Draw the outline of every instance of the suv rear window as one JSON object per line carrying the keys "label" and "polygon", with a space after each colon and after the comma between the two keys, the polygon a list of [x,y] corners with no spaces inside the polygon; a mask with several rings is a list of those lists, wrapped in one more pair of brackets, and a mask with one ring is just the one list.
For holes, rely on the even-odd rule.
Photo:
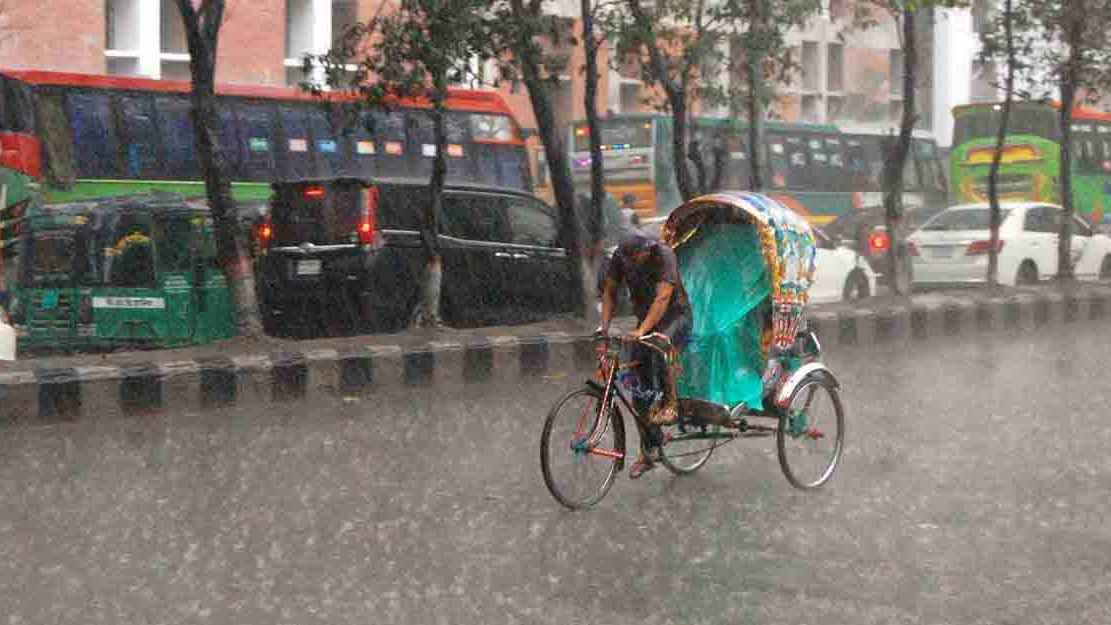
{"label": "suv rear window", "polygon": [[321,245],[358,242],[357,228],[365,210],[361,184],[356,181],[335,181],[326,183],[297,183],[278,186],[271,214],[275,245],[299,245],[303,243],[310,243]]}

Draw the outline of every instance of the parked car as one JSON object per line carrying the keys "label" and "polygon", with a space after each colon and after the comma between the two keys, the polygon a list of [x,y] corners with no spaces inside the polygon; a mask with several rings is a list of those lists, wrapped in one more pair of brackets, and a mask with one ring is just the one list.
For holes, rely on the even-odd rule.
{"label": "parked car", "polygon": [[[893,243],[887,229],[881,207],[873,207],[846,213],[824,226],[823,231],[827,236],[840,244],[854,249],[869,265],[876,277],[878,284],[889,285],[890,248]],[[896,244],[898,253],[907,261],[902,264],[903,286],[911,285],[913,279],[913,266],[909,259],[909,252],[905,240]],[[907,215],[905,227],[911,230],[926,220],[925,216],[937,214],[924,208],[919,208]]]}
{"label": "parked car", "polygon": [[816,257],[816,274],[810,290],[810,302],[856,301],[876,294],[876,276],[868,261],[853,248],[843,245],[827,236],[821,229],[814,228],[814,232],[817,244]]}
{"label": "parked car", "polygon": [[[989,205],[983,203],[953,206],[928,221],[908,238],[917,284],[932,285],[985,283],[990,245]],[[1009,285],[1031,284],[1055,274],[1058,262],[1057,247],[1062,214],[1060,206],[1034,202],[1004,203],[1000,232],[998,276],[1000,284]],[[1083,280],[1111,279],[1111,237],[1095,232],[1087,221],[1074,215],[1072,250],[1076,278]]]}
{"label": "parked car", "polygon": [[[424,259],[419,230],[428,193],[425,182],[336,178],[275,183],[269,216],[260,226],[258,272],[260,304],[269,329],[323,322],[328,331],[396,331],[406,326],[417,302]],[[441,313],[446,323],[457,326],[523,322],[570,311],[572,277],[569,254],[557,244],[558,222],[554,209],[529,194],[497,188],[449,186],[445,191],[439,239],[443,258]]]}
{"label": "parked car", "polygon": [[13,361],[16,359],[17,347],[17,341],[16,332],[11,324],[6,310],[0,306],[0,361]]}

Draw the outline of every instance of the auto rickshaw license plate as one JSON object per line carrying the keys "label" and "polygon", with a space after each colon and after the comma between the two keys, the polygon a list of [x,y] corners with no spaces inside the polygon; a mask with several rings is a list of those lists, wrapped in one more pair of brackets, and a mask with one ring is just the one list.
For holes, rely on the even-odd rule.
{"label": "auto rickshaw license plate", "polygon": [[296,272],[298,276],[315,276],[320,274],[322,265],[321,260],[302,260],[297,262],[296,267]]}

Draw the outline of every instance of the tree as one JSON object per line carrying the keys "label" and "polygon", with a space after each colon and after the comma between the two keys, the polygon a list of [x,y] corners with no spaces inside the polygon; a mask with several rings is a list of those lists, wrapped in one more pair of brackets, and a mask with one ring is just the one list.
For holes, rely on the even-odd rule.
{"label": "tree", "polygon": [[[796,67],[786,40],[787,33],[792,29],[802,27],[822,9],[819,0],[728,0],[720,9],[724,15],[730,17],[726,21],[734,30],[730,34],[729,41],[743,53],[744,88],[742,92],[733,91],[727,94],[729,101],[742,101],[747,112],[749,146],[761,146],[763,141],[763,125],[766,107],[775,99],[777,86],[787,81]],[[749,188],[755,192],[763,189],[763,150],[749,148],[750,172]],[[738,58],[734,52],[730,59]],[[737,71],[731,69],[731,74],[736,75]]]}
{"label": "tree", "polygon": [[[1075,210],[1071,172],[1073,155],[1072,118],[1074,108],[1079,100],[1093,100],[1111,84],[1111,37],[1106,30],[1111,17],[1111,0],[1022,0],[1030,17],[1032,27],[1025,34],[1041,39],[1029,61],[1044,80],[1034,82],[1055,85],[1060,103],[1059,118],[1060,134],[1059,187],[1063,212],[1058,240],[1058,280],[1071,281],[1074,277],[1071,251],[1072,223]],[[1051,94],[1042,90],[1045,98]]]}
{"label": "tree", "polygon": [[560,245],[569,251],[574,284],[581,285],[570,294],[574,299],[573,308],[581,315],[585,314],[591,288],[586,278],[580,239],[580,224],[576,207],[574,184],[567,152],[555,120],[551,89],[565,63],[565,58],[545,52],[544,43],[558,44],[562,37],[563,21],[543,11],[543,0],[494,0],[487,13],[482,37],[488,46],[486,53],[499,61],[499,72],[503,80],[523,82],[529,95],[549,171],[551,183],[560,217]]}
{"label": "tree", "polygon": [[909,265],[901,230],[903,214],[903,173],[909,156],[913,130],[918,121],[916,95],[919,78],[919,48],[917,18],[930,16],[927,12],[939,8],[962,6],[967,4],[967,0],[872,0],[858,3],[855,8],[854,26],[867,28],[877,24],[876,13],[886,13],[894,20],[899,31],[899,39],[903,62],[903,76],[897,78],[902,80],[903,105],[898,134],[886,143],[882,176],[883,200],[886,228],[891,244],[888,248],[888,260],[885,272],[889,277],[889,287],[897,295],[907,294],[910,289]]}
{"label": "tree", "polygon": [[590,245],[585,256],[590,269],[589,275],[595,275],[600,260],[596,243],[602,239],[603,205],[605,198],[605,178],[601,134],[598,117],[597,104],[597,96],[599,75],[598,60],[599,40],[595,33],[595,12],[597,5],[591,0],[581,0],[582,35],[585,59],[584,64],[585,79],[584,92],[584,107],[588,127],[591,158],[591,191],[588,223],[591,225],[587,234]]}
{"label": "tree", "polygon": [[262,335],[262,326],[255,294],[253,269],[244,254],[237,227],[236,210],[219,138],[220,126],[216,108],[215,79],[219,35],[225,13],[225,0],[176,0],[184,25],[190,57],[190,67],[192,83],[192,110],[198,159],[205,184],[207,199],[213,217],[218,260],[224,272],[235,307],[240,335],[257,338]]}
{"label": "tree", "polygon": [[[441,302],[443,263],[439,236],[446,171],[447,132],[445,118],[450,85],[462,82],[471,75],[471,60],[483,51],[478,36],[487,2],[483,0],[400,0],[390,10],[383,9],[370,20],[354,24],[342,37],[341,45],[326,54],[305,57],[305,68],[322,65],[328,85],[357,92],[363,105],[374,108],[388,107],[399,98],[418,97],[430,102],[429,114],[435,143],[435,151],[428,189],[429,195],[422,217],[420,236],[427,263],[421,279],[420,297],[411,319],[413,327],[442,327]],[[306,84],[306,88],[323,95],[318,86]],[[352,59],[356,60],[354,72],[348,69]]]}
{"label": "tree", "polygon": [[1033,53],[1031,37],[1016,36],[1016,32],[1025,33],[1029,28],[1029,14],[1021,8],[1016,9],[1014,0],[1004,0],[1002,11],[990,22],[989,27],[981,30],[981,64],[1002,63],[1005,74],[1001,87],[1004,93],[992,162],[989,170],[988,189],[990,208],[990,223],[989,260],[986,279],[990,286],[998,286],[998,256],[1000,245],[999,233],[1002,217],[998,189],[999,173],[1016,91],[1016,77],[1028,69],[1028,64],[1023,60]]}

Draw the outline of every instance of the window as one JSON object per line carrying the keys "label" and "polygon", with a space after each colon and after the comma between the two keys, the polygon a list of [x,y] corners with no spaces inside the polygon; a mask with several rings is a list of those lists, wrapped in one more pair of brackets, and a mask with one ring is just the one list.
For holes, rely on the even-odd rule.
{"label": "window", "polygon": [[192,271],[193,245],[195,245],[195,237],[201,233],[194,232],[194,227],[188,216],[175,215],[159,219],[155,222],[159,232],[158,264],[161,271],[169,273],[184,273]]}
{"label": "window", "polygon": [[817,91],[819,88],[819,75],[818,44],[815,42],[804,42],[802,46],[801,71],[802,73],[802,87],[804,91]]}
{"label": "window", "polygon": [[313,107],[308,110],[309,124],[313,139],[313,150],[317,157],[317,174],[321,176],[330,176],[337,168],[341,167],[344,156],[339,148],[339,143],[328,116],[327,112],[317,107]]}
{"label": "window", "polygon": [[511,238],[506,216],[506,203],[504,198],[495,196],[471,194],[449,194],[444,197],[442,224],[443,232],[449,236],[475,241],[509,242]]}
{"label": "window", "polygon": [[218,113],[220,128],[219,143],[229,175],[235,178],[240,176],[240,169],[243,159],[242,141],[240,137],[239,123],[232,102],[224,100],[218,104]]}
{"label": "window", "polygon": [[332,5],[331,25],[332,37],[332,48],[340,48],[344,36],[352,26],[358,22],[358,3],[354,0],[333,0]]}
{"label": "window", "polygon": [[536,246],[555,247],[557,238],[557,220],[548,207],[538,200],[522,198],[509,198],[507,211],[512,237],[511,243]]}
{"label": "window", "polygon": [[112,242],[106,265],[109,286],[130,288],[141,287],[153,287],[156,283],[155,260],[149,225],[142,220],[130,215],[122,215],[114,231],[116,240]]}
{"label": "window", "polygon": [[973,33],[981,33],[990,27],[990,22],[992,18],[991,3],[987,0],[973,0],[971,6],[971,10],[973,25]]}
{"label": "window", "polygon": [[1055,210],[1048,207],[1040,206],[1031,208],[1027,211],[1024,220],[1024,230],[1028,232],[1051,233],[1056,233],[1058,230],[1055,217]]}
{"label": "window", "polygon": [[186,36],[180,11],[175,0],[161,0],[161,8],[160,17],[161,21],[160,40],[160,48],[162,53],[179,54],[188,54],[188,48]]}
{"label": "window", "polygon": [[286,0],[286,39],[285,46],[286,50],[285,59],[300,59],[304,54],[313,52],[312,39],[314,22],[313,17],[313,0]]}
{"label": "window", "polygon": [[165,157],[165,171],[170,179],[195,179],[199,177],[199,166],[196,159],[195,146],[195,132],[190,112],[191,106],[186,96],[158,96],[155,101],[159,116],[160,131]]}
{"label": "window", "polygon": [[903,61],[903,54],[901,50],[889,50],[889,56],[890,78],[890,93],[893,98],[897,97],[901,98],[903,94],[903,80],[904,76]]}
{"label": "window", "polygon": [[840,92],[843,88],[843,77],[844,63],[843,52],[844,48],[842,44],[832,43],[827,46],[827,90],[833,92]]}
{"label": "window", "polygon": [[69,95],[70,117],[76,150],[77,173],[80,178],[118,178],[118,143],[112,118],[111,104],[108,94],[91,92],[77,92]]}
{"label": "window", "polygon": [[243,175],[246,180],[263,181],[271,179],[275,161],[275,142],[274,130],[277,122],[273,105],[260,103],[242,103],[237,107],[244,152]]}
{"label": "window", "polygon": [[[950,231],[985,230],[989,228],[990,210],[974,208],[970,209],[946,210],[928,221],[923,225],[922,230],[927,231]],[[1006,219],[1010,209],[1001,209],[1001,219]]]}
{"label": "window", "polygon": [[135,51],[139,50],[140,18],[141,0],[107,0],[105,6],[105,16],[106,50]]}
{"label": "window", "polygon": [[121,136],[121,143],[124,148],[124,177],[129,178],[149,178],[166,177],[160,152],[160,142],[153,107],[153,100],[150,96],[136,95],[125,95],[118,98],[118,107]]}
{"label": "window", "polygon": [[282,105],[279,109],[279,115],[285,138],[284,145],[280,146],[277,153],[284,156],[283,176],[290,179],[304,179],[313,176],[312,156],[309,149],[309,142],[308,123],[304,111],[299,107],[288,105]]}

